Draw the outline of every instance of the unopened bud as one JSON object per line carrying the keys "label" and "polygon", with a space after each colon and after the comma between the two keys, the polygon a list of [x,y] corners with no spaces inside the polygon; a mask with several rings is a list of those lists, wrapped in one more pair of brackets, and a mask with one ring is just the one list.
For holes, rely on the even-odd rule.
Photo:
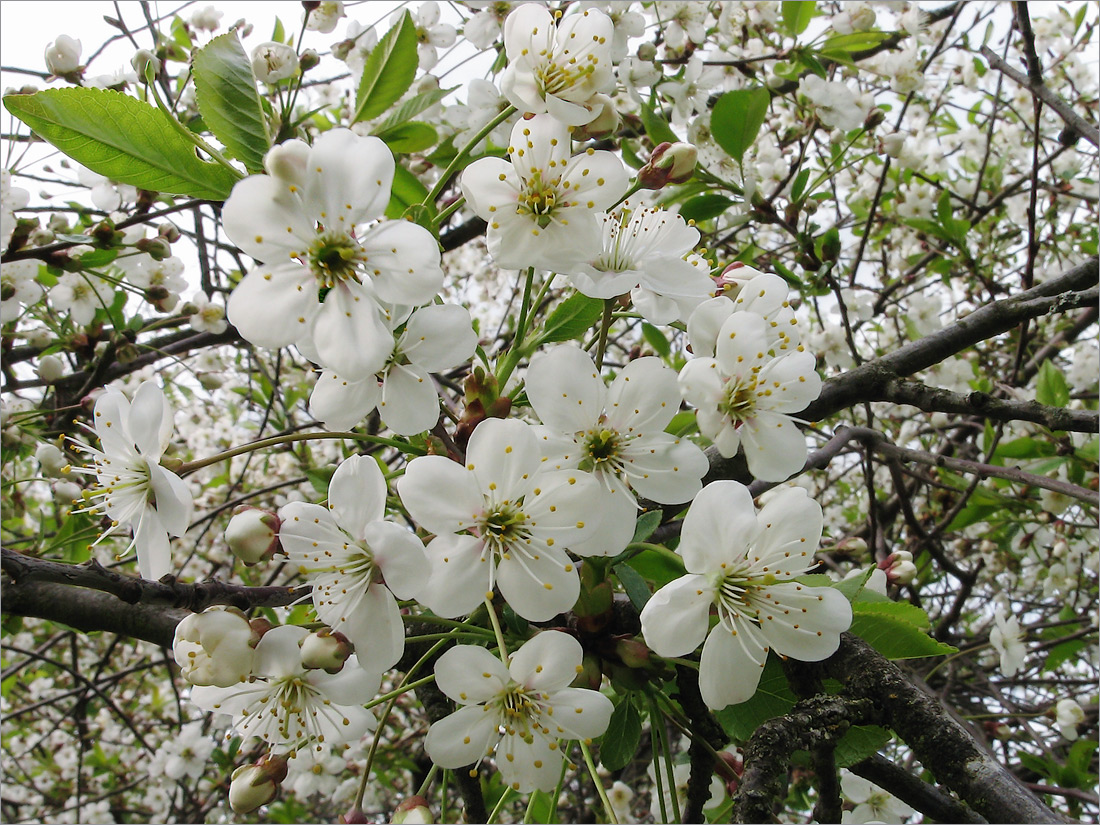
{"label": "unopened bud", "polygon": [[896,159],[901,155],[904,148],[905,141],[907,136],[901,132],[894,132],[881,138],[883,150],[889,157]]}
{"label": "unopened bud", "polygon": [[65,373],[65,366],[61,358],[56,355],[43,355],[39,360],[36,369],[37,374],[40,379],[47,383],[53,383],[63,377]]}
{"label": "unopened bud", "polygon": [[573,140],[580,141],[592,139],[602,139],[610,136],[618,129],[621,119],[612,100],[606,94],[596,93],[583,104],[589,111],[599,111],[595,118],[583,125],[574,128],[572,135]]}
{"label": "unopened bud", "polygon": [[131,60],[131,64],[140,78],[145,78],[147,74],[147,70],[150,66],[154,75],[159,73],[161,69],[161,62],[152,52],[147,49],[139,49],[134,55]]}
{"label": "unopened bud", "polygon": [[884,121],[886,114],[884,110],[877,108],[872,109],[865,119],[863,126],[865,130],[870,131],[874,129]]}
{"label": "unopened bud", "polygon": [[44,328],[36,328],[25,333],[25,335],[28,345],[37,349],[43,349],[49,346],[53,341],[53,337],[50,331]]}
{"label": "unopened bud", "polygon": [[275,626],[267,619],[263,617],[256,617],[248,621],[253,635],[252,647],[254,648],[259,639]]}
{"label": "unopened bud", "polygon": [[35,453],[35,459],[39,462],[42,474],[48,477],[62,477],[69,462],[65,455],[54,443],[41,443]]}
{"label": "unopened bud", "polygon": [[43,246],[53,242],[56,236],[54,232],[48,228],[41,228],[31,231],[28,240],[32,246]]}
{"label": "unopened bud", "polygon": [[731,796],[736,793],[744,770],[744,763],[742,757],[728,751],[718,752],[719,760],[716,766],[716,771],[721,778],[725,780],[727,791]]}
{"label": "unopened bud", "polygon": [[47,67],[52,75],[63,76],[76,72],[80,66],[80,58],[82,49],[81,42],[66,35],[60,35],[56,40],[48,45],[45,52],[45,60]]}
{"label": "unopened bud", "polygon": [[655,44],[647,41],[639,45],[637,52],[637,57],[644,62],[650,62],[654,61],[657,55],[657,48]]}
{"label": "unopened bud", "polygon": [[758,270],[739,261],[736,261],[728,265],[719,275],[714,278],[718,293],[723,294],[730,298],[735,298],[744,284],[762,273]]}
{"label": "unopened bud", "polygon": [[336,60],[345,61],[353,48],[357,45],[355,39],[346,39],[332,45],[331,50],[331,54]]}
{"label": "unopened bud", "polygon": [[167,222],[162,224],[158,228],[158,235],[164,239],[170,244],[178,241],[181,236],[180,230],[172,223]]}
{"label": "unopened bud", "polygon": [[320,62],[320,57],[317,51],[313,49],[305,49],[299,57],[300,70],[304,73],[317,66]]}
{"label": "unopened bud", "polygon": [[278,793],[280,783],[287,777],[287,761],[285,757],[268,754],[259,759],[256,763],[239,767],[233,772],[229,793],[229,803],[234,812],[241,814],[249,813],[272,801]]}
{"label": "unopened bud", "polygon": [[212,391],[224,386],[224,378],[216,373],[208,372],[199,372],[197,377],[200,384],[205,390]]}
{"label": "unopened bud", "polygon": [[243,613],[232,607],[213,606],[200,613],[188,615],[176,627],[173,645],[173,655],[185,678],[193,685],[204,686],[230,687],[246,680],[251,673],[255,646],[258,636]]}
{"label": "unopened bud", "polygon": [[266,153],[263,161],[264,167],[268,174],[284,182],[299,186],[303,184],[310,148],[304,141],[293,139],[273,147]]}
{"label": "unopened bud", "polygon": [[365,825],[371,821],[361,809],[354,807],[339,816],[338,821],[344,825]]}
{"label": "unopened bud", "polygon": [[280,549],[278,534],[280,523],[278,516],[274,513],[245,505],[238,507],[225,530],[225,539],[230,549],[236,557],[249,566],[271,559]]}
{"label": "unopened bud", "polygon": [[644,668],[648,666],[651,660],[651,651],[645,644],[635,639],[621,639],[615,643],[615,650],[617,657],[629,668]]}
{"label": "unopened bud", "polygon": [[638,172],[637,179],[642,188],[651,189],[660,189],[667,185],[684,183],[693,176],[697,160],[697,148],[692,144],[680,142],[675,143],[663,142],[655,148],[648,161]]}
{"label": "unopened bud", "polygon": [[424,797],[416,795],[407,798],[400,803],[395,810],[391,820],[394,825],[409,825],[425,823],[434,823],[434,819],[428,801]]}
{"label": "unopened bud", "polygon": [[319,669],[331,674],[337,673],[343,668],[344,664],[354,651],[354,645],[343,634],[324,627],[302,639],[300,652],[302,666],[308,669]]}
{"label": "unopened bud", "polygon": [[917,569],[912,560],[912,555],[909,551],[901,550],[892,553],[877,566],[884,571],[889,582],[900,585],[910,584],[916,576]]}

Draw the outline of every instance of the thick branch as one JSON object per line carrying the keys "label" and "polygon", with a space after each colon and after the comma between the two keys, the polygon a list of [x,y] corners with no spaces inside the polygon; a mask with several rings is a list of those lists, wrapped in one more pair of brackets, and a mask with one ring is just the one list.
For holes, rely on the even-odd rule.
{"label": "thick branch", "polygon": [[937,781],[953,791],[990,822],[1043,823],[1067,821],[1045,805],[989,753],[981,749],[964,726],[949,714],[938,699],[917,689],[899,668],[858,637],[844,633],[837,653],[824,663],[828,674],[842,682],[851,698],[865,700],[873,706],[879,723],[894,730],[906,743],[924,766],[935,774]]}
{"label": "thick branch", "polygon": [[[5,585],[4,612],[9,612],[7,592],[17,592],[25,586],[44,583],[91,589],[109,594],[127,604],[141,604],[147,607],[170,607],[199,612],[212,605],[232,605],[244,610],[256,607],[286,606],[308,595],[309,587],[249,587],[216,581],[189,583],[179,582],[169,575],[156,582],[128,576],[105,568],[94,559],[78,565],[60,563],[35,558],[4,548],[2,552],[2,568],[12,581]],[[108,629],[104,627],[92,627],[97,630]],[[62,592],[74,593],[71,589]]]}
{"label": "thick branch", "polygon": [[875,755],[851,767],[852,772],[880,786],[909,805],[937,822],[968,823],[985,823],[986,820],[936,787],[925,782],[879,754]]}

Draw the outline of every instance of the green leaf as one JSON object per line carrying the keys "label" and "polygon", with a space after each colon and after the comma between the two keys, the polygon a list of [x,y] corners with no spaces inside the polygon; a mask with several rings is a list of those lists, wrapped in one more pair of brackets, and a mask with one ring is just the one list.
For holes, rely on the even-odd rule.
{"label": "green leaf", "polygon": [[711,121],[711,129],[714,140],[740,165],[744,154],[753,143],[766,117],[770,100],[769,91],[760,87],[730,91],[720,97],[714,108]]}
{"label": "green leaf", "polygon": [[1042,363],[1037,377],[1036,400],[1042,404],[1058,407],[1066,407],[1069,401],[1069,388],[1063,375],[1050,361],[1046,360]]}
{"label": "green leaf", "polygon": [[551,816],[554,809],[554,799],[549,793],[539,790],[534,790],[530,797],[525,822],[540,823],[548,823],[552,821]]}
{"label": "green leaf", "polygon": [[675,143],[679,140],[666,119],[656,109],[655,93],[649,104],[643,104],[640,108],[640,116],[647,135],[655,146],[665,142]]}
{"label": "green leaf", "polygon": [[644,339],[654,350],[657,354],[666,359],[671,357],[671,348],[669,343],[662,332],[653,325],[643,321],[641,325],[642,335]]}
{"label": "green leaf", "polygon": [[234,31],[214,38],[194,55],[192,68],[195,85],[197,107],[211,133],[221,141],[232,156],[242,162],[250,172],[263,171],[263,157],[272,144],[250,60]]}
{"label": "green leaf", "polygon": [[686,570],[681,561],[671,555],[653,550],[643,550],[630,558],[629,562],[618,566],[628,566],[646,580],[652,582],[658,588],[686,574]]}
{"label": "green leaf", "polygon": [[390,113],[386,118],[375,127],[374,134],[378,135],[387,130],[407,122],[439,101],[451,92],[453,89],[433,89],[414,96],[404,102]]}
{"label": "green leaf", "polygon": [[1044,672],[1055,671],[1062,663],[1076,658],[1077,654],[1090,644],[1083,639],[1075,639],[1058,644],[1051,649],[1044,662],[1041,669]]}
{"label": "green leaf", "polygon": [[894,602],[857,602],[852,603],[853,619],[850,630],[873,646],[878,652],[890,659],[903,659],[945,655],[957,652],[956,648],[938,641],[927,635],[928,619],[924,611],[908,603]]}
{"label": "green leaf", "polygon": [[396,165],[391,194],[391,199],[385,211],[386,217],[395,220],[401,218],[409,207],[420,203],[428,196],[428,191],[418,178],[399,163]]}
{"label": "green leaf", "polygon": [[405,123],[375,134],[385,142],[394,154],[407,154],[415,152],[420,152],[433,146],[438,140],[438,135],[435,129],[427,123],[416,121]]}
{"label": "green leaf", "polygon": [[734,202],[727,197],[716,193],[707,193],[691,198],[684,203],[680,210],[680,214],[684,219],[698,222],[716,217],[724,213]]}
{"label": "green leaf", "polygon": [[603,313],[603,301],[577,292],[558,305],[546,320],[543,331],[538,340],[539,344],[570,340],[584,334],[598,322]]}
{"label": "green leaf", "polygon": [[11,94],[3,98],[7,109],[48,142],[76,161],[111,180],[147,190],[224,201],[241,175],[219,164],[200,160],[191,142],[181,135],[166,113],[120,92],[88,88],[63,88],[42,91],[32,95]]}
{"label": "green leaf", "polygon": [[354,123],[376,117],[381,114],[401,97],[411,86],[418,66],[417,37],[411,14],[406,10],[400,22],[388,31],[371,52],[363,70],[356,96],[356,107],[350,122]]}
{"label": "green leaf", "polygon": [[621,563],[613,567],[615,573],[635,608],[641,610],[649,600],[651,594],[644,578],[627,563]]}
{"label": "green leaf", "polygon": [[642,728],[640,715],[628,695],[615,707],[600,745],[600,761],[605,768],[611,771],[619,770],[631,762],[637,752],[640,741]]}
{"label": "green leaf", "polygon": [[305,471],[306,476],[312,486],[319,494],[327,496],[329,484],[336,468],[333,464],[318,468],[307,468]]}
{"label": "green leaf", "polygon": [[782,18],[785,27],[790,34],[795,35],[801,34],[808,26],[810,21],[816,14],[816,3],[811,0],[783,0],[781,7]]}
{"label": "green leaf", "polygon": [[891,733],[880,726],[852,726],[837,742],[835,750],[836,767],[841,768],[846,768],[856,764],[871,756],[891,740]]}
{"label": "green leaf", "polygon": [[654,510],[644,513],[637,519],[636,526],[631,543],[644,542],[650,537],[660,524],[662,520],[663,514],[661,510]]}
{"label": "green leaf", "polygon": [[794,203],[800,200],[810,177],[810,170],[805,168],[799,171],[792,184],[790,192],[790,201]]}
{"label": "green leaf", "polygon": [[830,53],[841,52],[849,53],[875,47],[891,36],[889,33],[878,31],[864,31],[834,35],[825,40],[820,49],[823,56],[832,57]]}
{"label": "green leaf", "polygon": [[788,712],[795,703],[795,697],[791,691],[778,659],[771,653],[766,661],[757,690],[749,700],[729,706],[715,714],[719,722],[729,735],[739,741],[747,741],[755,730],[764,722]]}

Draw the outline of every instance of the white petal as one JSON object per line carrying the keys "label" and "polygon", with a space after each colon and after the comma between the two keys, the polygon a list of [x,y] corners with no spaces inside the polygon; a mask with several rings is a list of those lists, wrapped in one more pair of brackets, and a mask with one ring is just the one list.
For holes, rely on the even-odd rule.
{"label": "white petal", "polygon": [[639,494],[657,502],[673,504],[691,501],[701,488],[701,479],[709,468],[709,462],[702,450],[692,442],[661,432],[655,432],[628,445],[623,454],[628,462],[623,470],[633,487]]}
{"label": "white petal", "polygon": [[140,385],[132,400],[127,421],[127,429],[139,452],[148,458],[158,459],[167,446],[172,430],[172,410],[160,388],[154,382],[146,381]]}
{"label": "white petal", "polygon": [[526,377],[527,394],[532,406],[544,424],[560,432],[569,433],[586,430],[595,426],[604,409],[606,394],[603,382],[590,356],[576,346],[563,345],[555,347],[532,359]]}
{"label": "white petal", "polygon": [[331,370],[324,370],[314,387],[310,397],[310,414],[323,423],[326,429],[333,431],[345,431],[355,426],[375,408],[380,398],[380,386],[376,377],[372,375],[360,381],[350,381],[343,379]]}
{"label": "white petal", "polygon": [[414,521],[432,533],[441,534],[462,532],[472,526],[476,516],[484,508],[485,502],[474,474],[444,456],[422,456],[410,462],[403,477],[397,483],[399,496]]}
{"label": "white petal", "polygon": [[276,626],[265,633],[256,645],[253,669],[254,674],[277,679],[300,674],[303,669],[300,663],[300,643],[310,632],[304,628],[292,625]]}
{"label": "white petal", "polygon": [[470,536],[438,535],[428,543],[425,549],[429,564],[429,575],[420,592],[419,600],[430,609],[442,617],[451,618],[470,613],[483,602],[489,589],[491,560],[482,554],[483,545],[480,539]]}
{"label": "white petal", "polygon": [[784,413],[797,413],[804,409],[821,394],[821,378],[816,371],[816,358],[812,353],[804,352],[793,352],[773,360],[763,368],[759,376],[759,387],[768,389],[771,394],[767,396],[767,408],[775,412]]}
{"label": "white petal", "polygon": [[139,565],[139,572],[143,579],[156,580],[172,571],[170,545],[167,533],[152,507],[146,506],[142,511],[137,523],[134,527],[134,537]]}
{"label": "white petal", "polygon": [[682,368],[678,376],[678,384],[684,399],[697,408],[714,408],[722,400],[724,388],[723,377],[718,369],[716,360],[712,358],[693,358]]}
{"label": "white petal", "polygon": [[681,540],[677,550],[684,559],[685,567],[693,573],[705,574],[719,572],[724,564],[734,563],[744,558],[749,542],[757,531],[757,518],[751,495],[745,486],[735,481],[721,480],[707,484],[696,497],[683,521]]}
{"label": "white petal", "polygon": [[337,674],[329,674],[322,670],[308,671],[306,677],[309,682],[318,687],[333,702],[340,705],[362,705],[374,698],[380,688],[382,672],[364,667],[357,654],[349,658],[342,669]]}
{"label": "white petal", "polygon": [[291,193],[290,184],[266,175],[255,175],[238,182],[234,187],[222,210],[223,224],[226,235],[247,254],[262,262],[280,264],[287,261],[290,252],[305,252],[316,233],[315,227],[303,209],[300,200]]}
{"label": "white petal", "polygon": [[380,371],[393,349],[393,336],[383,319],[370,287],[350,282],[340,283],[330,291],[316,313],[316,320],[310,329],[315,347],[323,365],[350,380],[362,380]]}
{"label": "white petal", "polygon": [[688,335],[695,358],[714,356],[715,346],[721,327],[733,312],[733,303],[723,295],[701,302],[688,319]]}
{"label": "white petal", "polygon": [[309,325],[319,309],[316,280],[308,268],[295,262],[254,269],[235,287],[227,302],[227,316],[244,339],[260,347],[276,348],[293,344],[309,331]]}
{"label": "white petal", "polygon": [[520,182],[512,164],[498,158],[484,158],[471,163],[463,172],[461,178],[461,188],[469,206],[477,215],[485,220],[493,220],[495,211],[504,209],[511,205],[511,210],[515,209]]}
{"label": "white petal", "polygon": [[516,613],[532,622],[547,621],[573,607],[579,595],[579,577],[575,567],[564,552],[555,548],[539,548],[532,557],[524,557],[514,551],[497,564],[497,582],[505,599]]}
{"label": "white petal", "polygon": [[349,230],[358,224],[381,215],[389,201],[395,167],[393,155],[383,141],[374,136],[360,136],[347,129],[334,129],[322,134],[313,144],[305,171],[304,201],[316,212],[310,216],[329,229]]}
{"label": "white petal", "polygon": [[753,542],[755,550],[777,575],[783,570],[786,577],[800,574],[805,567],[812,564],[812,558],[818,547],[823,527],[823,515],[820,505],[810,497],[803,488],[787,487],[774,492],[759,513],[757,520],[759,527]]}
{"label": "white petal", "polygon": [[812,587],[792,582],[780,583],[761,589],[761,596],[769,595],[773,598],[754,601],[761,607],[759,616],[763,633],[776,652],[803,661],[820,661],[832,655],[838,648],[840,634],[848,629],[852,620],[852,609],[846,597],[831,587]]}
{"label": "white petal", "polygon": [[495,715],[479,704],[460,708],[454,713],[432,724],[425,739],[424,747],[433,762],[443,768],[457,769],[478,762],[493,745],[498,735]]}
{"label": "white petal", "polygon": [[716,626],[708,636],[701,652],[699,678],[701,696],[708,707],[715,710],[746,701],[755,694],[767,657],[768,649],[758,628],[749,622],[736,620],[736,635],[722,625]]}
{"label": "white petal", "polygon": [[149,464],[150,479],[156,502],[156,511],[163,527],[170,536],[182,536],[188,528],[193,508],[193,500],[189,487],[178,476],[158,465]]}
{"label": "white petal", "polygon": [[603,517],[600,507],[603,499],[599,491],[599,482],[590,474],[575,470],[540,472],[525,505],[533,535],[542,539],[553,538],[558,546],[570,547],[594,534]]}
{"label": "white petal", "polygon": [[464,307],[454,304],[425,306],[412,314],[402,337],[401,348],[411,363],[415,364],[430,372],[436,372],[456,366],[472,356],[477,344],[477,334],[473,328],[470,314]]}
{"label": "white petal", "polygon": [[373,583],[362,593],[342,597],[332,590],[322,594],[315,584],[313,595],[319,618],[336,631],[343,633],[355,646],[356,654],[363,667],[373,672],[382,673],[397,663],[404,650],[405,635],[399,608],[392,593],[382,584]]}
{"label": "white petal", "polygon": [[504,735],[496,752],[496,762],[502,778],[512,789],[521,793],[526,793],[534,790],[553,791],[557,784],[561,771],[562,755],[559,748],[551,748],[551,741],[542,735],[534,735],[529,743],[518,732],[514,735]]}
{"label": "white petal", "polygon": [[369,522],[378,521],[384,517],[387,488],[386,482],[378,463],[372,456],[351,456],[342,462],[331,478],[328,494],[329,506],[338,524],[356,538],[363,538],[364,528]]}
{"label": "white petal", "polygon": [[399,599],[415,599],[425,581],[425,571],[428,563],[422,542],[413,533],[397,524],[379,521],[364,527],[363,537],[370,548],[376,564],[381,571],[386,585]]}
{"label": "white petal", "polygon": [[568,181],[575,201],[586,206],[590,201],[595,205],[589,208],[603,210],[614,204],[625,191],[629,180],[623,164],[615,154],[601,150],[590,154],[582,154],[575,157],[568,162],[562,182]]}
{"label": "white petal", "polygon": [[390,429],[399,434],[412,435],[432,429],[439,419],[439,397],[434,383],[426,371],[414,364],[403,365],[392,365],[384,374],[381,395],[378,407],[380,416]]}
{"label": "white petal", "polygon": [[709,611],[714,599],[714,589],[708,584],[705,576],[688,574],[662,587],[653,595],[642,610],[640,617],[643,635],[648,646],[660,656],[683,656],[695,650],[705,638],[709,623]]}
{"label": "white petal", "polygon": [[597,528],[582,541],[571,540],[569,546],[570,552],[583,557],[608,557],[617,555],[628,545],[633,536],[639,511],[637,501],[627,485],[616,478],[599,485],[598,495],[600,499],[598,506],[601,514]]}
{"label": "white petal", "polygon": [[348,542],[348,537],[338,526],[333,515],[325,507],[307,502],[290,502],[279,509],[280,526],[279,533],[280,543],[292,562],[312,569],[321,563],[326,551],[343,558],[343,549]]}
{"label": "white petal", "polygon": [[101,441],[102,451],[112,457],[135,457],[135,445],[129,434],[127,425],[130,411],[130,403],[121,391],[115,388],[108,388],[107,392],[102,395],[96,402],[94,413],[95,430]]}
{"label": "white petal", "polygon": [[787,416],[759,411],[755,417],[742,425],[740,432],[749,471],[755,478],[767,481],[784,481],[802,470],[805,464],[808,451],[805,436]]}
{"label": "white petal", "polygon": [[509,670],[497,657],[484,648],[472,645],[458,645],[444,652],[435,664],[436,684],[443,693],[460,704],[487,703],[502,692],[509,682]]}
{"label": "white petal", "polygon": [[601,736],[607,729],[614,706],[608,697],[595,690],[576,688],[567,688],[554,693],[551,698],[555,709],[553,721],[557,723],[564,738],[587,740]]}
{"label": "white petal", "polygon": [[612,382],[608,395],[608,421],[621,431],[630,432],[662,431],[679,409],[681,396],[677,382],[677,374],[655,357],[644,357],[629,362]]}
{"label": "white petal", "polygon": [[379,300],[390,303],[416,306],[429,302],[442,287],[443,281],[439,248],[435,239],[427,229],[407,221],[384,221],[367,231],[359,241],[367,255],[364,267],[371,276],[375,292]]}
{"label": "white petal", "polygon": [[787,301],[789,288],[785,280],[777,274],[771,273],[759,273],[742,286],[733,302],[735,308],[740,311],[749,311],[767,317],[783,308]]}
{"label": "white petal", "polygon": [[531,3],[517,6],[506,16],[504,24],[504,34],[505,50],[510,62],[517,60],[526,54],[539,55],[552,49],[554,42],[554,23],[549,11],[539,4]]}
{"label": "white petal", "polygon": [[771,359],[768,353],[768,324],[761,316],[748,312],[735,312],[724,322],[716,341],[716,359],[720,369],[725,375],[746,378],[753,376]]}
{"label": "white petal", "polygon": [[537,470],[541,462],[536,438],[530,426],[519,419],[507,419],[487,418],[476,427],[469,441],[467,449],[467,468],[476,477],[479,490],[493,496],[494,500],[509,499],[514,500],[527,491],[531,485],[530,475]]}
{"label": "white petal", "polygon": [[567,633],[548,629],[536,635],[512,655],[509,666],[511,678],[528,688],[541,691],[556,691],[567,687],[576,677],[583,655],[583,651],[577,639]]}

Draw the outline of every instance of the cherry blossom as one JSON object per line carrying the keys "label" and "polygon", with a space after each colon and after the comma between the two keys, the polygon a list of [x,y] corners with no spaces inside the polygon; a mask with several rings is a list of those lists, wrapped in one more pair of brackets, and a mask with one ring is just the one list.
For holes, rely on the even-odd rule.
{"label": "cherry blossom", "polygon": [[409,515],[422,527],[436,535],[426,547],[431,574],[418,599],[440,616],[453,617],[471,612],[498,586],[506,601],[521,617],[542,622],[573,606],[579,592],[578,572],[566,551],[594,534],[601,520],[599,483],[585,472],[550,470],[542,460],[538,440],[532,428],[520,420],[489,419],[479,424],[470,439],[464,466],[441,456],[421,456],[410,462],[397,488]]}
{"label": "cherry blossom", "polygon": [[470,208],[489,223],[487,238],[488,250],[500,267],[519,269],[530,266],[555,269],[592,258],[599,253],[601,243],[599,211],[612,206],[627,188],[627,176],[621,161],[610,152],[591,150],[571,158],[569,129],[549,115],[537,115],[514,125],[509,150],[511,164],[499,158],[484,158],[474,162],[462,173],[461,186]]}
{"label": "cherry blossom", "polygon": [[363,664],[382,672],[396,663],[404,649],[403,625],[395,598],[416,598],[422,582],[425,559],[422,543],[408,530],[385,520],[386,482],[376,461],[371,456],[354,456],[343,461],[330,481],[328,507],[293,501],[280,509],[279,540],[291,564],[296,565],[312,586],[312,598],[319,618],[351,640]]}
{"label": "cherry blossom", "polygon": [[380,370],[391,351],[392,341],[379,301],[416,306],[430,301],[443,282],[438,245],[427,229],[406,221],[367,223],[380,216],[388,203],[395,162],[388,148],[377,137],[361,137],[346,129],[334,129],[321,135],[311,147],[293,140],[271,149],[264,161],[270,175],[254,175],[236,184],[224,208],[225,231],[246,253],[265,263],[247,274],[228,299],[227,315],[244,338],[259,346],[282,347],[309,337],[323,365],[357,381]]}
{"label": "cherry blossom", "polygon": [[606,389],[591,358],[577,347],[562,345],[532,360],[526,382],[528,399],[546,426],[539,428],[544,454],[555,469],[579,469],[591,472],[600,483],[604,518],[596,534],[573,551],[594,555],[615,555],[625,548],[633,534],[638,511],[637,494],[661,503],[673,504],[690,501],[701,488],[701,479],[709,467],[705,454],[695,445],[663,431],[681,404],[675,373],[654,356],[629,361]]}
{"label": "cherry blossom", "polygon": [[[642,632],[648,646],[661,656],[686,656],[703,643],[699,675],[702,698],[713,710],[748,700],[755,693],[769,650],[803,661],[820,661],[836,651],[841,633],[851,625],[852,610],[847,600],[839,591],[826,587],[812,587],[794,581],[814,568],[813,555],[820,539],[823,521],[821,507],[800,488],[787,487],[776,491],[757,514],[747,488],[735,481],[717,481],[703,488],[685,515],[678,549],[688,573],[657,591],[641,611]],[[711,629],[708,622],[712,605],[717,609],[718,623]]]}
{"label": "cherry blossom", "polygon": [[493,752],[502,778],[513,790],[524,793],[536,790],[550,791],[557,785],[564,757],[558,744],[558,738],[588,741],[605,733],[613,710],[612,701],[597,691],[569,687],[581,666],[582,648],[575,638],[563,632],[548,630],[536,635],[513,654],[507,666],[484,648],[461,644],[444,653],[435,665],[436,683],[445,694],[462,706],[455,713],[431,725],[424,746],[434,762],[441,767],[455,769],[477,762]]}
{"label": "cherry blossom", "polygon": [[504,24],[505,51],[509,62],[501,79],[502,93],[521,111],[535,114],[548,113],[566,126],[584,125],[598,114],[582,106],[593,94],[606,90],[613,78],[611,49],[615,26],[606,14],[596,9],[583,9],[578,13],[564,17],[556,27],[549,10],[543,5],[528,3],[515,8],[506,18]]}

